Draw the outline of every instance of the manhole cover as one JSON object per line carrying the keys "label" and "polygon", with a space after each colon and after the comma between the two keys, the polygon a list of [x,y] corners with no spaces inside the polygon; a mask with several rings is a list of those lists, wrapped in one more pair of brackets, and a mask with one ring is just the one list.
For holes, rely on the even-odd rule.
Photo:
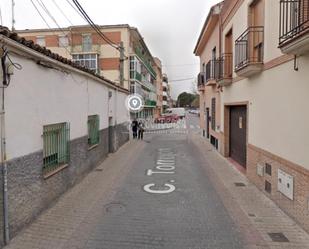
{"label": "manhole cover", "polygon": [[125,210],[125,206],[119,203],[112,203],[105,205],[105,209],[107,213],[114,214],[120,214],[124,212]]}
{"label": "manhole cover", "polygon": [[243,183],[241,182],[237,182],[235,183],[234,183],[236,187],[242,187],[247,186]]}
{"label": "manhole cover", "polygon": [[288,238],[282,233],[268,233],[268,234],[274,243],[275,242],[289,242]]}

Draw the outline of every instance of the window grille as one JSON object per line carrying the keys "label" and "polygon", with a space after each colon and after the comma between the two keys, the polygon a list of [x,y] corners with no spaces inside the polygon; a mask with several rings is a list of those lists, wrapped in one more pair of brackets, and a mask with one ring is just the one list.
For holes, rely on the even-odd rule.
{"label": "window grille", "polygon": [[55,124],[43,126],[43,174],[48,174],[56,170],[63,165],[69,163],[69,146],[70,132],[69,123],[59,123]]}

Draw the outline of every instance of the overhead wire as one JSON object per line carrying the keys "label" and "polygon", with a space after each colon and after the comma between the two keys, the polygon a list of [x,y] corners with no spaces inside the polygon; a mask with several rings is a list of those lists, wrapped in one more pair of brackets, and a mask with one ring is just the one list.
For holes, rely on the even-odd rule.
{"label": "overhead wire", "polygon": [[[41,18],[45,23],[50,30],[51,30],[51,27],[46,20],[36,5],[33,0],[30,0],[32,4],[36,10],[38,14],[39,14]],[[59,41],[59,42],[65,49],[70,55],[71,53],[66,47],[64,43],[63,45],[59,39]],[[64,30],[60,28],[60,29],[65,36],[68,35],[63,31]],[[58,24],[59,23],[56,24],[59,28]],[[36,0],[37,2],[39,1],[37,0]],[[42,7],[41,4],[40,6]]]}
{"label": "overhead wire", "polygon": [[73,25],[73,23],[71,21],[62,10],[59,6],[55,0],[52,0],[52,1],[56,7],[59,11],[70,24],[72,27]]}
{"label": "overhead wire", "polygon": [[85,18],[78,10],[75,6],[76,5],[74,5],[68,0],[65,1],[74,9],[74,10],[81,18],[87,22],[87,20]]}
{"label": "overhead wire", "polygon": [[122,49],[112,41],[105,35],[101,31],[99,27],[95,24],[86,12],[77,0],[72,0],[75,5],[81,14],[82,14],[89,24],[103,40],[109,44],[109,45],[118,50]]}

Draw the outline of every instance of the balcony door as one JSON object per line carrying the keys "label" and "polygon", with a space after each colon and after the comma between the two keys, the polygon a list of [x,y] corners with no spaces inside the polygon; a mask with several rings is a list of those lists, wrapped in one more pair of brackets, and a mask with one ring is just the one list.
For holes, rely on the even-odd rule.
{"label": "balcony door", "polygon": [[[249,32],[249,38],[248,36],[249,42],[249,47],[248,45],[249,50],[248,53],[250,58],[252,62],[260,62],[262,61],[263,53],[263,36],[261,32]],[[249,7],[249,12],[248,21],[249,27],[264,27],[264,7],[265,5],[264,0],[254,0],[250,6]]]}
{"label": "balcony door", "polygon": [[223,60],[224,58],[224,65],[223,63],[224,69],[223,67],[224,78],[230,78],[232,77],[233,67],[232,63],[233,59],[233,30],[231,29],[225,36],[225,54]]}

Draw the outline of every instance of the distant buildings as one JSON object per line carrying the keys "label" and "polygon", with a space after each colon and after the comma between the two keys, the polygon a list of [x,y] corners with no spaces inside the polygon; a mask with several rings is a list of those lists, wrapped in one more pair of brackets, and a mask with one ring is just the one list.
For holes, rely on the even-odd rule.
{"label": "distant buildings", "polygon": [[198,40],[194,51],[195,55],[200,57],[200,73],[198,77],[198,87],[200,94],[200,121],[205,137],[223,155],[229,158],[248,178],[252,182],[287,213],[300,223],[309,232],[309,214],[308,210],[309,192],[309,135],[308,131],[309,123],[309,116],[307,110],[309,103],[308,93],[309,63],[309,2],[304,0],[295,1],[285,0],[226,0],[211,8]]}
{"label": "distant buildings", "polygon": [[[122,45],[124,49],[123,71],[121,67],[121,56],[120,52],[111,46],[103,39],[89,26],[74,26],[61,29],[50,29],[22,30],[18,31],[19,35],[32,40],[36,43],[47,48],[88,68],[127,89],[132,93],[140,94],[144,98],[145,104],[144,111],[138,114],[139,117],[146,117],[153,116],[160,108],[160,102],[157,106],[157,85],[162,77],[156,73],[161,73],[162,69],[156,70],[157,65],[155,61],[137,28],[132,27],[128,25],[104,25],[99,27],[102,33],[114,44],[118,46]],[[156,80],[157,76],[160,79]]]}

